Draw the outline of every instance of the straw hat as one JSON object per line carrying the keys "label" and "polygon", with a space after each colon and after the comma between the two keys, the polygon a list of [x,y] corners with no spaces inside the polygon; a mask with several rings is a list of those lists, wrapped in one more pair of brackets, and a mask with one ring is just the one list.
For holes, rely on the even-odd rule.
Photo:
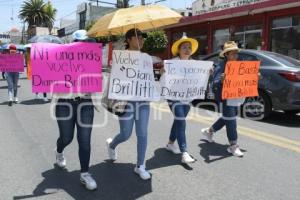
{"label": "straw hat", "polygon": [[223,47],[223,51],[219,54],[220,57],[224,57],[224,54],[231,51],[240,51],[240,50],[237,45],[234,41],[229,41],[225,42],[225,43]]}
{"label": "straw hat", "polygon": [[198,41],[192,38],[188,38],[184,32],[182,38],[173,43],[171,50],[173,55],[173,56],[177,56],[179,51],[179,46],[183,43],[187,42],[191,43],[192,50],[192,54],[193,54],[197,51],[198,47]]}

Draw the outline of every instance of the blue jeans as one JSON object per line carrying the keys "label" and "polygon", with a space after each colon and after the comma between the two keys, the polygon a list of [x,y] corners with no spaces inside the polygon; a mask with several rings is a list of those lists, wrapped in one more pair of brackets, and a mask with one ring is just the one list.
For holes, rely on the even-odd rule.
{"label": "blue jeans", "polygon": [[19,77],[19,72],[7,72],[6,75],[6,77],[8,85],[8,93],[10,98],[15,97],[17,97],[17,93]]}
{"label": "blue jeans", "polygon": [[[59,133],[60,135],[57,141],[57,152],[59,153],[63,152],[64,148],[72,142],[74,135],[75,124],[76,125],[77,131],[77,138],[79,146],[79,157],[81,168],[81,172],[88,172],[90,159],[91,146],[90,141],[94,115],[94,107],[91,99],[71,100],[73,99],[59,99],[56,108],[56,113],[57,121],[59,129]],[[81,109],[79,111],[79,105],[82,105]],[[88,103],[88,105],[83,105],[83,103]]]}
{"label": "blue jeans", "polygon": [[122,116],[119,116],[120,132],[113,140],[110,145],[110,148],[114,149],[121,143],[127,141],[130,137],[132,133],[134,122],[135,122],[136,133],[137,139],[137,166],[143,165],[144,163],[147,146],[148,125],[150,109],[149,104],[149,102],[138,102],[130,101],[132,102],[128,102],[127,106],[126,111]]}
{"label": "blue jeans", "polygon": [[183,152],[187,152],[186,136],[185,132],[186,128],[186,117],[189,112],[190,108],[190,105],[186,103],[182,103],[178,101],[172,101],[168,100],[168,103],[171,110],[174,116],[174,121],[172,126],[171,131],[169,138],[170,141],[175,142],[176,138],[178,143],[180,151]]}
{"label": "blue jeans", "polygon": [[230,144],[233,145],[237,143],[237,137],[238,139],[237,132],[237,124],[236,120],[237,112],[237,107],[233,106],[229,106],[227,105],[227,101],[224,101],[220,103],[220,107],[222,115],[212,126],[213,131],[215,131],[215,132],[221,129],[225,126],[226,126],[227,137],[229,141]]}

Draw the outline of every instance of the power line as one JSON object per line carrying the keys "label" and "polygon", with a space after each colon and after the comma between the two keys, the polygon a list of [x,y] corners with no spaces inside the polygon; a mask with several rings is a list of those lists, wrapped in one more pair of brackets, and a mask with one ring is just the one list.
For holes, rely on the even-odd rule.
{"label": "power line", "polygon": [[87,0],[90,2],[96,2],[98,7],[99,2],[100,3],[107,4],[116,6],[118,4],[109,2],[97,0]]}

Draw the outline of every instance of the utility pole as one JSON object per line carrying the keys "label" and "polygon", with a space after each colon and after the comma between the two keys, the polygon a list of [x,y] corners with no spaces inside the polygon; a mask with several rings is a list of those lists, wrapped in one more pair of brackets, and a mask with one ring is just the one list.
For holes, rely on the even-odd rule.
{"label": "utility pole", "polygon": [[117,8],[128,8],[129,6],[129,0],[117,0],[117,6],[116,4]]}

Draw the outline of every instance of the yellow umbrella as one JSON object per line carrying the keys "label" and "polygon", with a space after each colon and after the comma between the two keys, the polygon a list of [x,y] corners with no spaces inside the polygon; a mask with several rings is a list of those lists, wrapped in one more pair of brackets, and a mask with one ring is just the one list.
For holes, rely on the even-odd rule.
{"label": "yellow umbrella", "polygon": [[176,23],[180,20],[182,16],[176,12],[166,7],[158,5],[149,5],[145,6],[139,6],[128,8],[120,9],[112,13],[106,15],[100,18],[93,26],[88,33],[88,35],[94,37],[98,36],[119,35],[126,33],[130,29],[137,28],[143,31],[146,30],[157,28],[168,25]]}

